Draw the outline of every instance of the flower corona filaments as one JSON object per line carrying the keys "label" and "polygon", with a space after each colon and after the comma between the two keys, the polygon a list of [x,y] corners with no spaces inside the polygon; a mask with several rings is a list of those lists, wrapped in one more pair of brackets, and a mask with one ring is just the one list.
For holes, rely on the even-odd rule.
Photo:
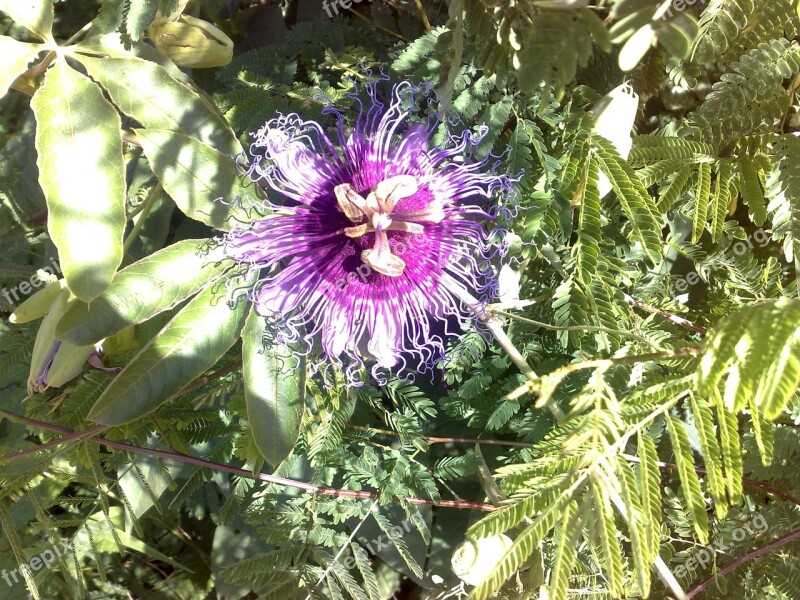
{"label": "flower corona filaments", "polygon": [[392,88],[390,103],[384,103],[377,92],[382,79],[365,85],[369,101],[362,104],[355,92],[349,96],[361,106],[352,129],[345,126],[343,114],[329,106],[323,111],[337,120],[330,136],[319,123],[292,114],[271,119],[256,135],[247,164],[249,179],[277,193],[272,214],[233,231],[226,239],[227,255],[262,271],[251,297],[261,315],[279,317],[285,329],[309,341],[319,336],[324,357],[340,360],[349,355],[351,366],[373,358],[377,368],[406,367],[424,371],[444,356],[444,340],[454,321],[463,323],[475,316],[463,301],[464,293],[485,296],[494,290],[493,271],[486,260],[490,253],[489,236],[479,222],[488,218],[496,196],[509,192],[513,179],[494,172],[498,160],[493,154],[475,161],[471,154],[485,133],[449,135],[445,144],[433,148],[430,140],[442,121],[434,114],[422,122],[411,121],[422,103],[433,101],[429,88],[400,83]]}

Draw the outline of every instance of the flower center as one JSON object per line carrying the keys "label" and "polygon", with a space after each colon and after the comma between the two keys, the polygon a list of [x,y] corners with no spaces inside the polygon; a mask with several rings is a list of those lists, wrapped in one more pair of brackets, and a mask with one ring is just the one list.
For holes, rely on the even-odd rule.
{"label": "flower center", "polygon": [[419,189],[416,179],[409,175],[398,175],[381,181],[371,190],[365,199],[348,182],[335,187],[335,196],[340,207],[350,221],[357,224],[344,229],[345,235],[354,239],[372,232],[376,234],[373,248],[362,251],[361,257],[364,262],[377,272],[392,277],[399,277],[404,271],[405,263],[399,256],[392,254],[386,231],[400,231],[413,234],[424,234],[423,223],[440,223],[445,216],[441,203],[434,201],[422,210],[400,213],[393,212],[398,202],[415,194]]}

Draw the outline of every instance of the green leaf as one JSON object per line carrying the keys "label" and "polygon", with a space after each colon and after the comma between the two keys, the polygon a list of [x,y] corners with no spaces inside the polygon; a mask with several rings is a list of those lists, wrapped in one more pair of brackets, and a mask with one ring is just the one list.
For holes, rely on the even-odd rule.
{"label": "green leaf", "polygon": [[[538,546],[541,541],[557,523],[565,508],[571,500],[573,494],[567,493],[561,493],[552,503],[541,507],[540,512],[532,521],[514,540],[512,545],[497,564],[491,574],[478,586],[473,590],[472,595],[476,600],[489,599],[501,585],[510,578]],[[491,513],[482,519],[468,529],[467,536],[473,539],[484,536],[491,535],[491,526],[501,523],[490,518],[495,514]],[[528,496],[535,501],[536,496]]]}
{"label": "green leaf", "polygon": [[273,344],[265,347],[262,342],[266,321],[253,310],[248,317],[242,334],[243,370],[248,420],[259,451],[271,465],[277,466],[289,455],[298,438],[304,407],[305,385],[305,357],[296,357],[290,348],[281,344]]}
{"label": "green leaf", "polygon": [[616,462],[616,475],[620,483],[620,494],[627,511],[628,529],[635,581],[642,596],[646,598],[649,593],[651,583],[649,567],[654,557],[651,553],[651,548],[647,547],[645,523],[650,520],[650,515],[644,514],[635,475],[632,468],[623,457],[618,456]]}
{"label": "green leaf", "polygon": [[638,482],[642,505],[644,537],[643,543],[646,545],[651,556],[657,556],[660,544],[660,527],[662,519],[661,492],[661,477],[657,463],[658,458],[654,440],[640,431],[638,438],[638,455],[640,459],[638,474]]}
{"label": "green leaf", "polygon": [[694,528],[694,532],[701,544],[706,544],[708,539],[708,519],[706,511],[706,503],[703,495],[698,476],[694,468],[693,456],[687,433],[682,422],[667,414],[666,420],[670,437],[673,445],[675,459],[681,483],[681,488],[686,504],[689,518]]}
{"label": "green leaf", "polygon": [[730,186],[731,174],[730,161],[724,160],[719,163],[717,175],[714,186],[713,199],[711,204],[712,210],[712,225],[711,229],[712,235],[712,241],[717,242],[722,236],[724,224],[730,200]]}
{"label": "green leaf", "polygon": [[692,234],[692,243],[697,243],[704,232],[707,220],[708,205],[711,195],[711,165],[707,163],[700,164],[698,184],[695,195]]}
{"label": "green leaf", "polygon": [[0,63],[0,98],[6,95],[10,87],[18,76],[25,72],[30,62],[34,60],[37,56],[45,47],[40,44],[33,44],[21,42],[6,36],[0,36],[0,56],[4,57]]}
{"label": "green leaf", "polygon": [[0,0],[0,11],[4,12],[13,19],[14,22],[24,27],[44,40],[52,40],[53,10],[53,0]]}
{"label": "green leaf", "polygon": [[652,198],[643,186],[631,167],[618,153],[612,143],[598,135],[593,137],[601,169],[605,172],[631,224],[634,236],[641,244],[643,249],[651,261],[655,264],[661,261],[662,246],[659,234],[662,226],[656,216],[658,212]]}
{"label": "green leaf", "polygon": [[245,212],[235,206],[237,200],[249,193],[244,189],[241,178],[232,159],[193,138],[168,130],[137,130],[138,138],[153,171],[182,212],[195,219],[220,230],[230,230],[239,222],[250,220]]}
{"label": "green leaf", "polygon": [[591,490],[595,500],[595,509],[592,515],[596,522],[596,528],[602,553],[601,558],[608,582],[609,591],[615,596],[622,597],[624,581],[623,552],[620,540],[618,536],[614,512],[607,494],[598,478],[591,478]]}
{"label": "green leaf", "polygon": [[743,467],[742,452],[738,427],[738,421],[736,415],[726,409],[720,395],[715,393],[715,404],[717,412],[717,419],[720,436],[720,447],[722,455],[725,475],[724,480],[729,501],[731,505],[737,505],[741,501],[743,482]]}
{"label": "green leaf", "polygon": [[61,58],[48,71],[43,85],[30,101],[37,121],[36,140],[40,184],[47,200],[49,233],[58,250],[62,268],[68,287],[80,299],[88,301],[99,295],[108,285],[121,262],[123,254],[122,239],[126,223],[125,208],[125,175],[120,133],[121,121],[117,112],[94,83],[69,67]]}
{"label": "green leaf", "polygon": [[692,394],[690,398],[695,427],[706,467],[707,479],[707,487],[717,513],[720,517],[724,517],[727,512],[727,500],[724,476],[722,471],[723,459],[719,446],[714,428],[714,421],[711,409],[705,401]]}
{"label": "green leaf", "polygon": [[157,8],[157,4],[150,0],[130,0],[130,6],[126,20],[126,31],[133,40],[138,40],[141,35],[151,23],[155,16]]}
{"label": "green leaf", "polygon": [[764,192],[758,168],[754,160],[748,157],[740,159],[739,164],[741,175],[741,181],[740,190],[744,203],[748,206],[753,223],[760,228],[766,220],[767,214]]}
{"label": "green leaf", "polygon": [[578,503],[573,501],[564,508],[561,525],[557,528],[555,536],[556,542],[556,550],[549,589],[550,597],[554,600],[566,600],[568,596],[569,575],[571,574],[577,555],[575,548],[578,543],[581,533],[581,513],[578,509]]}
{"label": "green leaf", "polygon": [[598,259],[600,252],[599,243],[602,238],[601,225],[601,212],[598,186],[599,170],[597,156],[591,155],[586,165],[580,187],[583,193],[580,204],[580,213],[578,225],[578,242],[577,266],[578,278],[587,285],[596,274]]}
{"label": "green leaf", "polygon": [[746,306],[724,320],[708,336],[706,350],[697,370],[698,393],[708,397],[714,392],[721,378],[727,373],[724,396],[726,406],[733,412],[740,412],[753,397],[768,421],[777,418],[794,395],[800,380],[800,346],[797,324],[800,320],[800,301],[784,298],[778,301]]}
{"label": "green leaf", "polygon": [[659,212],[663,215],[667,213],[672,207],[676,200],[689,188],[694,170],[692,167],[688,166],[680,169],[673,180],[669,185],[661,196],[658,205]]}
{"label": "green leaf", "polygon": [[108,288],[90,303],[76,302],[66,311],[57,326],[58,338],[81,345],[93,344],[113,335],[132,325],[142,323],[160,313],[173,308],[218,276],[231,263],[219,261],[223,258],[222,248],[207,250],[208,240],[182,240],[129,266],[117,273]]}
{"label": "green leaf", "polygon": [[95,58],[75,53],[74,58],[82,63],[91,77],[103,87],[120,110],[149,129],[160,129],[178,132],[202,142],[229,156],[235,156],[241,153],[241,146],[233,132],[211,102],[172,78],[164,68],[152,62],[136,58]]}
{"label": "green leaf", "polygon": [[123,424],[146,415],[177,394],[215,364],[239,337],[247,314],[247,303],[240,301],[232,308],[213,284],[190,301],[129,363],[102,394],[90,411],[88,418],[97,423],[114,426]]}

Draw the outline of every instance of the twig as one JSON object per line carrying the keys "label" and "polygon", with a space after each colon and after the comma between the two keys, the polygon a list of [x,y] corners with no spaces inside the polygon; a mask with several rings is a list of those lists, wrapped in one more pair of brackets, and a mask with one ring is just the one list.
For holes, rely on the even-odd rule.
{"label": "twig", "polygon": [[651,314],[658,315],[679,326],[684,328],[704,335],[707,333],[707,329],[684,318],[659,308],[651,306],[627,294],[623,294],[624,298],[629,305],[633,307],[637,307]]}
{"label": "twig", "polygon": [[368,18],[352,8],[346,9],[352,14],[357,17],[364,20],[372,25],[376,29],[400,40],[407,43],[410,41],[400,34],[376,24]]}
{"label": "twig", "polygon": [[420,15],[424,28],[426,32],[431,32],[431,25],[423,6],[422,5],[421,0],[415,0],[415,3]]}
{"label": "twig", "polygon": [[689,592],[688,597],[690,599],[695,597],[715,582],[719,577],[723,577],[741,565],[762,555],[768,553],[792,542],[796,540],[800,540],[800,530],[797,530],[763,547],[747,553],[739,557],[708,578]]}
{"label": "twig", "polygon": [[[465,438],[439,437],[423,436],[423,440],[429,444],[446,443],[454,443],[473,444],[524,447],[528,448],[533,447],[532,443],[491,439]],[[362,426],[348,424],[344,427],[348,429],[381,435],[397,437],[397,433],[389,430]]]}
{"label": "twig", "polygon": [[[91,436],[87,441],[118,450],[173,460],[228,473],[241,477],[302,490],[309,493],[332,496],[375,500],[381,496],[377,493],[320,486],[296,480],[261,473],[257,473],[225,464],[218,463],[172,451],[140,447],[99,437]],[[491,504],[460,500],[456,501],[444,500],[437,502],[427,499],[410,497],[402,499],[410,504],[436,506],[443,508],[451,508],[477,510],[491,512],[497,508]],[[35,428],[62,433],[72,436],[79,432],[57,425],[28,418],[0,409],[0,416]],[[0,465],[7,458],[0,456]]]}
{"label": "twig", "polygon": [[575,326],[561,326],[553,325],[523,317],[502,310],[490,309],[491,313],[497,315],[504,316],[520,322],[546,329],[558,331],[576,331],[597,332],[628,337],[646,344],[658,350],[665,350],[646,338],[632,332],[617,330],[600,326],[579,325]]}

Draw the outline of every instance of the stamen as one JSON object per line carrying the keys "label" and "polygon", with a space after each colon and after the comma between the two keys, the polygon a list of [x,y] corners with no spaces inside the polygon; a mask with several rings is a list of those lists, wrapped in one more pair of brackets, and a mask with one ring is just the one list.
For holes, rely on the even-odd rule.
{"label": "stamen", "polygon": [[375,231],[375,244],[373,248],[362,251],[361,257],[365,264],[369,265],[372,269],[381,274],[392,277],[399,277],[403,272],[405,268],[405,262],[397,256],[391,253],[391,250],[387,236],[384,230],[380,228]]}
{"label": "stamen", "polygon": [[373,212],[368,205],[368,201],[358,194],[351,184],[346,183],[335,186],[334,190],[335,196],[340,207],[349,220],[356,223],[360,222],[364,216],[369,216]]}
{"label": "stamen", "polygon": [[409,175],[398,175],[382,181],[375,186],[374,191],[381,209],[386,213],[391,213],[398,201],[405,198],[409,197],[418,192],[419,187],[415,178]]}
{"label": "stamen", "polygon": [[360,237],[364,235],[370,231],[369,224],[364,223],[364,224],[344,228],[344,232],[346,236],[352,238],[356,238]]}
{"label": "stamen", "polygon": [[336,186],[334,191],[339,206],[350,221],[358,225],[343,228],[344,235],[351,238],[357,238],[372,232],[376,234],[373,248],[361,251],[361,259],[375,271],[381,274],[393,277],[399,277],[405,269],[405,261],[392,253],[386,231],[398,231],[413,234],[424,234],[423,222],[439,223],[444,217],[444,212],[440,204],[436,203],[417,211],[392,215],[392,211],[400,200],[411,196],[418,192],[419,187],[415,178],[409,175],[398,175],[379,182],[365,198],[359,194],[351,184],[346,183]]}

